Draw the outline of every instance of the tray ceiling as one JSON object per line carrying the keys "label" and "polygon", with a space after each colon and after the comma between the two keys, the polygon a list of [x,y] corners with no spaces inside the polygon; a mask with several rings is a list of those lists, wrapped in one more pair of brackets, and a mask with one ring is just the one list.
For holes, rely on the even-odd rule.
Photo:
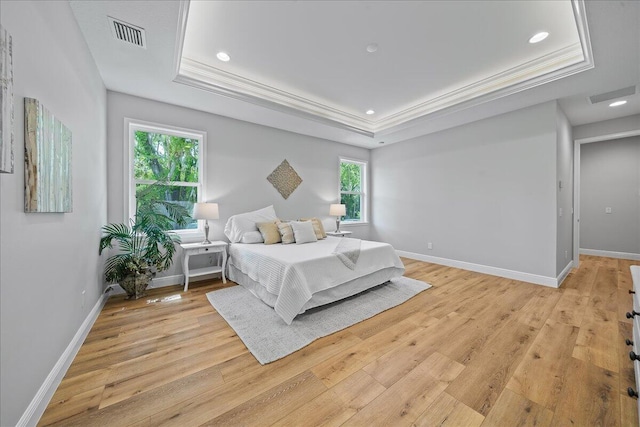
{"label": "tray ceiling", "polygon": [[[594,67],[582,1],[564,1],[388,2],[339,2],[299,1],[295,2],[193,1],[182,4],[175,81],[279,111],[308,118],[369,136],[391,131],[405,123],[444,109],[492,100]],[[550,34],[544,41],[533,44],[527,40],[541,30]],[[219,52],[227,53],[231,59],[225,63],[216,57]]]}

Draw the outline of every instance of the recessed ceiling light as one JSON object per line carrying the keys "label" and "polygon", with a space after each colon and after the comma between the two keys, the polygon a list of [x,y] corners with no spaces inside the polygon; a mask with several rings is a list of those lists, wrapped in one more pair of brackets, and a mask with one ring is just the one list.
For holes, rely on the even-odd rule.
{"label": "recessed ceiling light", "polygon": [[533,44],[536,43],[540,42],[547,38],[549,35],[549,33],[547,32],[540,32],[534,35],[529,39],[529,43]]}
{"label": "recessed ceiling light", "polygon": [[378,46],[376,43],[372,43],[368,45],[367,46],[366,48],[367,52],[372,53],[376,52],[378,50]]}
{"label": "recessed ceiling light", "polygon": [[375,114],[375,111],[370,109],[366,111],[366,113],[367,115],[371,115]]}
{"label": "recessed ceiling light", "polygon": [[224,62],[228,62],[230,60],[230,56],[225,52],[221,52],[223,51],[219,52],[216,55],[218,59]]}
{"label": "recessed ceiling light", "polygon": [[616,101],[608,105],[611,107],[615,107],[623,105],[627,103],[627,101],[625,100],[619,100],[621,101]]}

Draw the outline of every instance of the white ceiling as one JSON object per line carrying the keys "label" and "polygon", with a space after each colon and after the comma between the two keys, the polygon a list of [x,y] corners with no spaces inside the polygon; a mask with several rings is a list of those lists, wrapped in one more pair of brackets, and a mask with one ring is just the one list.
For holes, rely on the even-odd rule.
{"label": "white ceiling", "polygon": [[[632,95],[624,107],[610,108],[607,103],[591,105],[587,97],[640,83],[640,3],[633,1],[574,2],[579,13],[574,17],[571,1],[561,1],[337,2],[327,1],[265,2],[171,1],[71,1],[71,6],[108,89],[328,139],[375,149],[384,140],[387,144],[557,98],[574,125],[640,113],[640,94]],[[145,29],[148,47],[143,49],[113,39],[106,16],[117,18]],[[527,43],[528,37],[541,30],[550,32],[549,38],[537,45]],[[221,50],[230,54],[232,59],[225,64],[214,57]],[[377,42],[379,51],[368,54],[366,45]],[[376,115],[363,114],[368,109],[375,109]]]}

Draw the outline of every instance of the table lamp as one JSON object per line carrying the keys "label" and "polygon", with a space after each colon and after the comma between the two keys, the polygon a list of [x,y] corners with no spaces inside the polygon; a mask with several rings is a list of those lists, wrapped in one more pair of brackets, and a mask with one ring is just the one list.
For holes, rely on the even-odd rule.
{"label": "table lamp", "polygon": [[201,244],[210,244],[211,242],[208,238],[209,229],[208,220],[219,219],[219,211],[217,203],[195,203],[193,210],[193,218],[197,220],[204,219],[205,221],[205,239]]}
{"label": "table lamp", "polygon": [[330,210],[329,215],[334,216],[336,216],[336,232],[339,232],[340,222],[340,217],[346,215],[346,205],[344,204],[331,204],[330,206]]}

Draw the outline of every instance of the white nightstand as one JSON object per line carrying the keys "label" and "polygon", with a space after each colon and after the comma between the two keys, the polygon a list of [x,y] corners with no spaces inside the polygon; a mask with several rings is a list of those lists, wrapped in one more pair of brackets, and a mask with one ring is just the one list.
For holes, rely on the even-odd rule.
{"label": "white nightstand", "polygon": [[[225,270],[227,258],[227,243],[222,241],[214,241],[208,244],[199,243],[185,244],[180,245],[184,252],[183,257],[184,287],[184,291],[187,292],[190,277],[194,277],[216,273],[220,273],[224,284],[226,281]],[[189,267],[189,257],[196,255],[204,255],[215,254],[220,253],[221,260],[220,265],[212,266],[190,270]]]}
{"label": "white nightstand", "polygon": [[330,231],[325,233],[329,236],[340,237],[348,237],[353,233],[350,231]]}

